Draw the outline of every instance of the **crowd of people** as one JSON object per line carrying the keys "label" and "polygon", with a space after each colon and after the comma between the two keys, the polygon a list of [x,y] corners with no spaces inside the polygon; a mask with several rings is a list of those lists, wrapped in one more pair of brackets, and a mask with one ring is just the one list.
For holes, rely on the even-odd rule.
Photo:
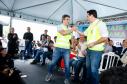
{"label": "crowd of people", "polygon": [[[70,84],[70,80],[71,80],[78,83],[85,84],[99,84],[100,82],[100,77],[98,69],[99,69],[101,58],[103,53],[113,52],[118,55],[119,55],[121,59],[122,57],[125,53],[127,50],[127,39],[124,39],[121,47],[118,47],[114,46],[113,41],[109,38],[108,33],[108,31],[105,23],[101,20],[97,18],[97,14],[96,10],[91,10],[87,11],[87,19],[90,23],[89,27],[83,32],[78,31],[78,29],[74,26],[69,27],[70,17],[69,15],[63,15],[62,18],[62,24],[57,27],[57,33],[53,40],[51,40],[51,36],[48,35],[48,30],[44,30],[44,32],[40,37],[40,41],[34,41],[33,39],[33,35],[30,30],[30,27],[27,27],[27,32],[23,34],[23,38],[25,41],[25,47],[22,53],[23,58],[26,59],[33,58],[33,60],[30,64],[35,64],[40,63],[43,67],[46,63],[46,59],[50,60],[51,61],[48,67],[48,72],[45,78],[45,81],[50,82],[53,78],[53,71],[55,67],[57,67],[62,68],[62,69],[65,73],[65,78],[64,83],[66,84]],[[15,69],[13,59],[15,55],[17,55],[19,48],[18,34],[14,33],[14,28],[10,28],[10,31],[8,35],[8,45],[7,49],[2,48],[2,44],[0,41],[0,81],[5,82],[4,84],[6,84],[6,80],[8,80],[13,84],[21,84],[20,70]],[[73,32],[75,32],[79,34],[79,38],[73,36]],[[117,66],[121,66],[123,64],[120,60]],[[5,50],[7,50],[7,54],[6,52]],[[102,77],[105,75],[101,76]],[[104,80],[102,83],[103,84]]]}

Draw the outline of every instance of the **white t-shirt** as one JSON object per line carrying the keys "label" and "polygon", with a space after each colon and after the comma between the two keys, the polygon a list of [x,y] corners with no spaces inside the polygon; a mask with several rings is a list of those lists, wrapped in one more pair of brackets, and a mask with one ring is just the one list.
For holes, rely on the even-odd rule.
{"label": "white t-shirt", "polygon": [[[86,42],[79,42],[79,46],[82,48],[79,49],[78,47],[78,56],[80,57],[84,57],[86,55],[84,55],[86,52],[87,45]],[[83,55],[83,53],[84,53],[84,54]]]}

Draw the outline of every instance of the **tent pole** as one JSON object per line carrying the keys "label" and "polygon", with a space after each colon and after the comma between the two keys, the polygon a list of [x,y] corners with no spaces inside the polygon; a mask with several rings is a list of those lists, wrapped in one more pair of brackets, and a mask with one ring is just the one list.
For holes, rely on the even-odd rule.
{"label": "tent pole", "polygon": [[12,21],[13,17],[11,15],[10,20],[10,29],[12,26]]}

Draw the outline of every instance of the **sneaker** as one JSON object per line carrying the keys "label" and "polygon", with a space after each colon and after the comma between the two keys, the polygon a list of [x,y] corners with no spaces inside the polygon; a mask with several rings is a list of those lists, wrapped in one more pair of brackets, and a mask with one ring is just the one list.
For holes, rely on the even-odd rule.
{"label": "sneaker", "polygon": [[64,84],[70,84],[69,80],[67,79],[65,79],[64,82]]}
{"label": "sneaker", "polygon": [[50,80],[51,82],[52,77],[52,76],[53,75],[48,73],[45,78],[45,81],[49,82]]}
{"label": "sneaker", "polygon": [[28,76],[26,75],[21,75],[20,77],[22,78],[26,78]]}

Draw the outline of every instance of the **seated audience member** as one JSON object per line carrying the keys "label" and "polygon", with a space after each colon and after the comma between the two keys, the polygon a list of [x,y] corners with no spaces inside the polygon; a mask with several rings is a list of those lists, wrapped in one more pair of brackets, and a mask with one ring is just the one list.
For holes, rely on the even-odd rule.
{"label": "seated audience member", "polygon": [[71,42],[71,47],[70,60],[71,58],[70,62],[70,66],[74,64],[72,64],[74,60],[73,58],[75,58],[78,52],[77,45],[79,44],[78,39],[72,39]]}
{"label": "seated audience member", "polygon": [[121,61],[123,65],[121,66],[127,66],[127,50],[123,55],[120,60]]}
{"label": "seated audience member", "polygon": [[51,59],[51,56],[53,52],[53,41],[52,41],[50,36],[47,37],[47,38],[41,46],[42,47],[38,50],[37,51],[35,58],[31,63],[31,64],[35,64],[39,62],[40,62],[40,57],[41,59],[40,55],[42,55],[43,60],[42,61],[42,65],[46,64],[45,63],[46,56],[47,57]]}
{"label": "seated audience member", "polygon": [[[125,39],[124,41],[123,39],[122,47],[117,47],[116,50],[116,54],[120,56],[120,58],[124,55],[127,50],[127,39]],[[118,63],[118,66],[123,65],[123,64],[120,60]]]}
{"label": "seated audience member", "polygon": [[108,38],[105,44],[104,54],[105,53],[112,52],[113,50],[112,43],[111,45],[110,38]]}
{"label": "seated audience member", "polygon": [[123,47],[117,47],[116,50],[116,55],[117,53],[120,57],[120,59],[127,50],[127,39],[125,39],[124,41],[123,39],[122,46]]}
{"label": "seated audience member", "polygon": [[33,56],[32,57],[34,58],[38,49],[37,48],[38,45],[37,44],[35,40],[33,41],[32,42],[32,46]]}
{"label": "seated audience member", "polygon": [[[87,66],[84,66],[86,61],[85,57],[87,52],[86,51],[87,46],[85,41],[86,39],[87,38],[81,35],[79,40],[79,44],[77,46],[78,51],[77,55],[78,56],[73,58],[74,60],[74,66],[73,64],[74,68],[74,81],[77,82],[80,80],[79,74],[81,70],[82,66],[84,70],[82,71],[85,71],[86,70],[85,67]],[[83,72],[84,74],[83,75],[85,75],[85,73]],[[83,80],[86,78],[81,79]],[[82,76],[84,77],[86,76]]]}
{"label": "seated audience member", "polygon": [[34,55],[34,59],[31,63],[31,64],[35,64],[41,61],[39,60],[41,59],[40,56],[41,55],[44,53],[44,49],[43,51],[45,45],[47,41],[48,40],[44,37],[46,36],[41,36],[42,40],[41,38],[41,44],[38,40],[37,42],[37,46],[38,44],[39,48],[36,52],[35,57]]}
{"label": "seated audience member", "polygon": [[14,68],[14,63],[10,55],[8,53],[7,55],[6,49],[2,48],[0,48],[0,65],[6,65],[11,68]]}
{"label": "seated audience member", "polygon": [[46,49],[47,47],[47,53],[46,50],[43,54],[43,55],[42,59],[43,57],[42,61],[42,65],[45,65],[45,62],[46,58],[50,59],[51,61],[53,52],[54,46],[54,42],[52,41],[50,36],[47,36],[47,42],[45,46]]}
{"label": "seated audience member", "polygon": [[7,56],[7,53],[5,49],[4,48],[0,48],[0,83],[3,84],[10,84],[8,83],[13,84],[23,84],[23,82],[20,77],[20,71],[15,69],[14,67],[13,69],[11,62]]}
{"label": "seated audience member", "polygon": [[112,47],[112,52],[116,52],[116,46],[114,46],[113,40],[110,39],[110,44]]}
{"label": "seated audience member", "polygon": [[[113,44],[111,40],[110,39],[109,37],[106,41],[105,45],[104,52],[105,53],[113,52]],[[103,68],[107,67],[106,66],[107,61],[108,57],[108,56],[107,54],[104,58],[103,64]]]}
{"label": "seated audience member", "polygon": [[[70,41],[71,47],[70,60],[70,65],[71,67],[74,60],[73,58],[77,55],[77,51],[78,39],[72,38]],[[64,60],[63,59],[59,61],[61,61],[61,64],[60,66],[63,70],[64,68]]]}

